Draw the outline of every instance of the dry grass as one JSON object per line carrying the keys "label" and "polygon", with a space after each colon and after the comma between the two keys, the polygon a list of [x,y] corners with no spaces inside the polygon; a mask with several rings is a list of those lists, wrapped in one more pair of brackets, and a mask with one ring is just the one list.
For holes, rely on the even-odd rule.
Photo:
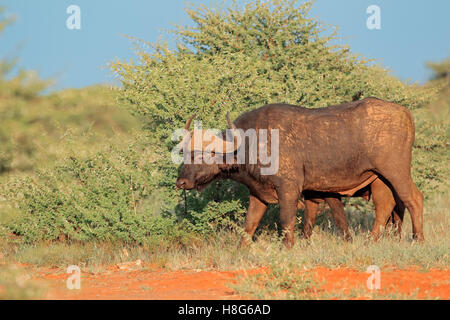
{"label": "dry grass", "polygon": [[249,248],[239,249],[240,232],[223,232],[207,238],[192,238],[188,243],[183,245],[178,242],[162,238],[152,239],[142,246],[120,243],[40,243],[31,245],[11,242],[3,242],[0,247],[6,260],[41,266],[64,267],[70,264],[76,264],[84,268],[102,265],[108,265],[140,259],[145,262],[160,265],[174,270],[183,269],[200,269],[233,270],[255,268],[264,266],[283,265],[311,268],[318,265],[333,268],[344,266],[363,271],[369,266],[405,268],[416,265],[424,270],[439,268],[445,269],[449,267],[450,237],[447,231],[450,229],[450,222],[448,211],[450,200],[443,195],[426,202],[424,218],[426,242],[421,244],[412,241],[410,236],[411,224],[408,214],[405,219],[403,235],[401,240],[388,233],[378,242],[370,242],[368,233],[364,231],[354,231],[354,239],[352,243],[345,242],[336,233],[333,226],[322,228],[316,227],[310,240],[306,241],[297,235],[295,246],[290,250],[283,249],[280,239],[274,230],[264,230]]}

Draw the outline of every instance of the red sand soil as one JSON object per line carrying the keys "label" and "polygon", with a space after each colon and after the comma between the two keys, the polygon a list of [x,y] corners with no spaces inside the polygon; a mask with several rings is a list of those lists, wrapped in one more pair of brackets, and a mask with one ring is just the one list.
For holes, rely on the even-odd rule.
{"label": "red sand soil", "polygon": [[[410,268],[405,270],[398,270],[394,269],[387,271],[381,271],[380,294],[395,294],[412,295],[417,294],[416,297],[420,299],[430,299],[437,298],[450,300],[450,270],[433,270],[422,272],[417,268]],[[349,293],[351,289],[357,289],[366,288],[367,284],[367,280],[370,275],[366,273],[344,268],[335,269],[331,270],[326,268],[316,268],[314,271],[316,279],[325,284],[320,289],[330,292],[341,291],[339,292]],[[367,299],[370,295],[370,291],[367,290],[368,295],[355,298],[356,299]]]}
{"label": "red sand soil", "polygon": [[[132,263],[124,265],[109,267],[107,271],[96,274],[81,272],[81,290],[68,290],[66,286],[66,280],[70,276],[59,269],[38,269],[33,278],[48,288],[46,299],[65,299],[88,300],[103,299],[112,300],[116,299],[191,300],[227,299],[228,300],[252,298],[240,296],[229,285],[234,282],[241,276],[267,272],[267,268],[242,271],[205,271],[195,270],[169,271],[153,266],[141,266],[137,267]],[[398,270],[394,269],[381,271],[381,290],[383,294],[388,293],[412,294],[417,293],[418,299],[433,298],[450,299],[450,270],[433,270],[422,272],[416,268],[412,268],[405,270]],[[353,289],[362,289],[367,290],[367,294],[355,299],[368,299],[370,294],[365,285],[370,274],[345,268],[333,269],[319,267],[311,270],[320,286],[317,290],[320,298],[320,292],[326,291],[330,293],[339,292],[338,296],[342,298]]]}

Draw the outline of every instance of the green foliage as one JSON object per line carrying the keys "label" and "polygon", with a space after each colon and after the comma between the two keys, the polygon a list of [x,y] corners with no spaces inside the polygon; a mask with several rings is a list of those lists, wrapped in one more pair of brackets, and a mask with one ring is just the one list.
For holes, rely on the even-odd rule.
{"label": "green foliage", "polygon": [[[160,159],[146,144],[147,140],[144,136],[136,136],[134,141],[127,148],[112,146],[86,158],[73,156],[53,168],[40,171],[35,178],[26,177],[11,180],[2,187],[7,196],[9,203],[16,204],[19,212],[5,222],[6,228],[27,242],[33,242],[41,240],[99,241],[113,241],[120,240],[124,242],[145,243],[147,238],[162,236],[168,238],[181,240],[190,233],[206,234],[225,226],[231,226],[236,212],[244,213],[245,209],[236,201],[231,201],[224,207],[217,198],[217,202],[206,202],[201,199],[191,198],[185,215],[181,214],[184,203],[180,204],[168,202],[168,188],[159,183],[163,180],[160,173],[155,169]],[[221,192],[226,193],[223,186]]]}
{"label": "green foliage", "polygon": [[[193,194],[188,198],[185,209],[182,204],[178,209],[182,216],[186,219],[188,230],[198,233],[205,233],[205,231],[216,230],[226,228],[231,228],[238,223],[242,225],[244,215],[246,211],[246,203],[248,199],[248,192],[245,187],[230,181],[217,181],[210,187],[204,191],[204,194]],[[234,197],[237,193],[241,197]]]}
{"label": "green foliage", "polygon": [[27,101],[37,98],[40,93],[47,88],[51,81],[44,81],[40,79],[38,74],[34,71],[30,71],[20,70],[16,76],[11,79],[6,79],[6,77],[15,65],[15,60],[7,60],[2,62],[0,68],[4,73],[0,75],[0,95],[5,99],[18,98]]}
{"label": "green foliage", "polygon": [[22,214],[17,216],[9,222],[9,227],[15,234],[20,235],[27,241],[64,239],[81,241],[94,240],[118,240],[140,242],[150,234],[168,233],[175,222],[175,218],[161,215],[155,206],[158,201],[158,191],[152,183],[151,156],[142,143],[123,150],[118,150],[114,147],[82,160],[74,157],[63,164],[49,171],[42,171],[34,181],[30,178],[24,178],[14,181],[10,188],[20,190],[15,199]]}
{"label": "green foliage", "polygon": [[[53,81],[40,79],[35,71],[17,70],[17,59],[12,59],[0,59],[0,180],[7,174],[20,173],[30,173],[34,168],[51,165],[56,159],[66,156],[74,150],[79,154],[87,154],[96,149],[96,145],[104,141],[104,135],[108,138],[126,133],[132,128],[139,127],[138,121],[127,112],[115,106],[114,91],[102,86],[97,86],[81,89],[70,89],[48,95],[42,94]],[[13,20],[10,16],[5,18],[0,7],[0,31]]]}
{"label": "green foliage", "polygon": [[444,193],[448,191],[450,186],[448,180],[450,173],[450,151],[449,147],[450,133],[450,58],[440,63],[428,64],[434,72],[433,79],[430,84],[440,89],[436,97],[432,100],[430,104],[413,112],[416,128],[416,137],[415,146],[413,152],[413,174],[420,190],[428,197],[436,192]]}
{"label": "green foliage", "polygon": [[113,92],[105,87],[97,86],[81,89],[70,89],[44,96],[38,95],[45,84],[37,78],[32,81],[31,87],[14,78],[0,84],[0,173],[13,172],[29,172],[37,167],[48,166],[59,158],[66,156],[75,150],[79,154],[91,153],[107,138],[116,136],[120,141],[120,135],[126,135],[131,128],[139,127],[138,121],[131,116],[124,110],[114,106]]}
{"label": "green foliage", "polygon": [[427,64],[430,69],[434,72],[433,79],[434,80],[441,81],[445,81],[447,86],[449,85],[450,77],[450,58],[448,58],[443,61],[439,62],[430,62]]}

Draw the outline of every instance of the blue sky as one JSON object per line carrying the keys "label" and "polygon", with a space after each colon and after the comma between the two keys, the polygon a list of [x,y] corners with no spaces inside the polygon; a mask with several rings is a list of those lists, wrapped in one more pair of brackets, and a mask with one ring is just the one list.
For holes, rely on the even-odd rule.
{"label": "blue sky", "polygon": [[[184,10],[186,6],[185,0],[167,0],[163,1],[143,0],[116,0],[112,1],[100,0],[0,0],[0,6],[5,6],[8,12],[17,16],[15,24],[7,28],[0,37],[0,57],[11,56],[19,56],[19,66],[28,69],[38,70],[43,78],[53,77],[56,81],[55,89],[71,87],[81,87],[97,83],[112,82],[112,77],[105,65],[115,58],[128,59],[133,57],[133,46],[121,34],[131,35],[154,43],[160,35],[165,36],[164,30],[171,29],[173,24],[189,25],[190,21]],[[430,72],[425,66],[426,61],[438,61],[450,56],[450,0],[316,0],[311,14],[330,26],[339,26],[339,36],[344,38],[337,43],[349,43],[352,52],[361,54],[365,57],[375,59],[402,79],[422,83],[429,78]],[[67,7],[74,4],[81,8],[81,30],[70,30],[66,28]],[[366,26],[367,15],[366,10],[369,5],[378,5],[381,10],[381,30],[369,30]],[[190,3],[214,4],[218,1],[191,0]]]}

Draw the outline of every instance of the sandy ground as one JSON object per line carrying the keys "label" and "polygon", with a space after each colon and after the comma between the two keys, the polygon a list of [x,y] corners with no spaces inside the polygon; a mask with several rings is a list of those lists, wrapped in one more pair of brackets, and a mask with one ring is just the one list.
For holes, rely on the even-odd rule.
{"label": "sandy ground", "polygon": [[[33,279],[47,288],[46,299],[67,299],[86,300],[105,299],[109,300],[120,299],[183,300],[231,300],[252,298],[238,295],[229,285],[235,283],[240,276],[266,272],[264,268],[254,270],[232,271],[227,272],[191,270],[170,271],[153,266],[142,266],[139,261],[135,263],[129,263],[109,267],[106,271],[99,273],[81,273],[81,289],[67,290],[67,280],[70,275],[62,272],[58,269],[36,269],[33,273]],[[381,287],[384,294],[394,293],[409,294],[417,293],[419,299],[430,298],[450,299],[450,270],[432,270],[425,272],[412,268],[407,270],[393,270],[381,271]],[[334,269],[322,268],[316,268],[312,270],[317,281],[321,284],[320,288],[316,288],[319,295],[325,291],[329,293],[339,292],[339,298],[345,299],[348,292],[351,299],[365,299],[370,297],[366,285],[369,274],[345,268]],[[358,289],[360,293],[367,291],[367,295],[355,296],[351,293],[353,289]]]}

